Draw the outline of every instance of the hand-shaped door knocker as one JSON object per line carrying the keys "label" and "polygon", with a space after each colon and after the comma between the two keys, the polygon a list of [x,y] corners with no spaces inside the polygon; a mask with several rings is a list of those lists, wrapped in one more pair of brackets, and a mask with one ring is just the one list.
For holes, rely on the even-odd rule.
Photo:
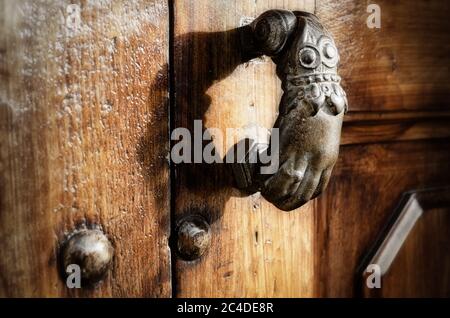
{"label": "hand-shaped door knocker", "polygon": [[[279,168],[274,174],[261,174],[257,166],[248,162],[248,154],[237,164],[233,165],[235,180],[239,188],[251,193],[260,191],[265,198],[279,208],[286,211],[298,208],[321,193],[327,186],[333,167],[337,161],[343,116],[347,109],[346,95],[340,84],[341,79],[337,74],[337,67],[339,60],[339,54],[332,37],[320,23],[315,15],[304,12],[294,12],[282,10],[270,10],[260,16],[249,25],[242,28],[241,33],[242,53],[247,60],[262,55],[270,56],[276,65],[277,75],[281,79],[283,92],[279,108],[279,114],[274,126],[279,132],[279,144],[276,151],[279,159]],[[254,148],[248,151],[259,151]]]}

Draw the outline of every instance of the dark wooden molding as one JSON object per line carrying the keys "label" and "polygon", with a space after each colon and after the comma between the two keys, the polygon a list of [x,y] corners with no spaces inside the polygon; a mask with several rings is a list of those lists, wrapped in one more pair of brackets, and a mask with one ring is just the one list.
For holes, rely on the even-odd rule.
{"label": "dark wooden molding", "polygon": [[430,139],[450,138],[450,127],[449,123],[450,115],[450,111],[409,111],[399,112],[395,111],[391,112],[350,112],[345,116],[343,127],[341,141],[341,145],[364,144],[369,143],[395,141],[406,141]]}
{"label": "dark wooden molding", "polygon": [[366,256],[358,269],[358,275],[364,276],[366,267],[372,264],[376,264],[380,266],[381,274],[383,276],[388,272],[403,244],[419,219],[428,211],[439,208],[450,207],[450,187],[428,189],[409,191],[404,194],[397,208],[383,230],[381,232],[373,247]]}

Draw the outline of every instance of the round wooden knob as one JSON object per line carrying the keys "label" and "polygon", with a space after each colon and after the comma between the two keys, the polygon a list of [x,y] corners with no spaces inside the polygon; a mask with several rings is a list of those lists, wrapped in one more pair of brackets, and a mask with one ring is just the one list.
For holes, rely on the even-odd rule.
{"label": "round wooden knob", "polygon": [[177,231],[177,248],[179,253],[184,259],[189,260],[194,260],[202,256],[210,246],[211,238],[210,227],[204,218],[200,216],[195,215],[187,217],[180,222]]}
{"label": "round wooden knob", "polygon": [[75,264],[80,266],[81,274],[81,279],[82,285],[91,285],[96,283],[103,279],[111,265],[113,257],[114,251],[113,247],[104,233],[97,229],[86,229],[72,235],[64,245],[62,252],[62,261],[64,273],[70,264]]}

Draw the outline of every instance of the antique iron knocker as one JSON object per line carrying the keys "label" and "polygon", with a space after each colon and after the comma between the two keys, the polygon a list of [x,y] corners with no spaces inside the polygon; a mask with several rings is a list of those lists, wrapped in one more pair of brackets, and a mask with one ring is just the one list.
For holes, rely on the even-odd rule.
{"label": "antique iron knocker", "polygon": [[[279,144],[262,147],[254,144],[238,162],[232,166],[237,187],[249,193],[260,191],[265,198],[282,210],[288,211],[298,208],[321,193],[326,187],[338,156],[343,115],[347,110],[347,100],[346,95],[340,84],[341,79],[337,73],[339,54],[333,39],[329,32],[323,27],[316,16],[310,13],[281,10],[271,10],[264,13],[250,24],[241,29],[241,49],[244,59],[248,60],[263,55],[270,56],[276,65],[277,76],[281,79],[283,92],[279,108],[279,114],[274,126],[279,132]],[[265,151],[275,151],[279,161],[278,170],[270,174],[261,173],[261,164],[251,162],[248,158],[257,158],[261,149],[270,149]]]}

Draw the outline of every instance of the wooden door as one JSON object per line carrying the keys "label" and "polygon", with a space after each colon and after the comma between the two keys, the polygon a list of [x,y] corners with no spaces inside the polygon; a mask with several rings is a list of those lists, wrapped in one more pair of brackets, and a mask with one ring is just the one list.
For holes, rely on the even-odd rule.
{"label": "wooden door", "polygon": [[[288,213],[279,210],[256,194],[248,197],[232,187],[232,179],[223,167],[206,167],[199,165],[175,166],[174,203],[174,221],[191,214],[202,214],[211,223],[212,239],[211,247],[202,258],[195,261],[186,261],[175,256],[174,295],[181,297],[287,297],[362,296],[361,279],[358,269],[406,191],[449,185],[450,170],[448,97],[450,93],[448,80],[449,47],[445,30],[449,30],[448,6],[440,2],[377,1],[381,9],[382,29],[369,29],[366,23],[368,2],[351,0],[273,1],[181,1],[174,1],[174,107],[174,127],[192,127],[193,119],[202,119],[207,128],[243,127],[253,125],[272,127],[276,114],[281,92],[274,65],[269,58],[259,58],[240,65],[234,29],[272,8],[313,11],[334,35],[341,54],[340,73],[348,95],[350,112],[345,116],[340,156],[327,191],[298,210]],[[408,295],[404,289],[395,295]],[[420,275],[416,273],[412,280],[419,280]],[[228,149],[224,147],[220,151],[222,156]],[[414,260],[409,260],[410,266],[414,267]]]}
{"label": "wooden door", "polygon": [[[0,112],[1,149],[0,170],[0,296],[74,296],[167,297],[171,295],[170,256],[168,240],[170,222],[169,209],[169,168],[165,157],[168,146],[168,37],[169,14],[167,1],[136,1],[129,3],[118,1],[54,1],[48,4],[25,0],[0,2]],[[80,227],[93,225],[100,226],[115,248],[112,270],[100,285],[92,289],[68,289],[59,274],[58,261],[59,246],[68,234]]]}
{"label": "wooden door", "polygon": [[[256,297],[449,296],[448,197],[450,182],[450,84],[447,80],[450,57],[448,4],[440,1],[377,0],[381,13],[381,29],[370,29],[366,25],[368,0],[195,0],[77,1],[55,0],[47,6],[32,0],[10,1],[0,2],[0,297],[18,296],[71,297]],[[168,158],[173,145],[170,132],[181,126],[196,134],[195,120],[201,120],[200,135],[207,128],[273,127],[282,91],[272,60],[264,56],[241,64],[238,29],[262,13],[273,8],[314,12],[334,36],[341,55],[340,72],[349,102],[342,133],[340,155],[326,192],[289,214],[278,209],[257,194],[248,196],[234,187],[231,171],[223,164],[176,164]],[[102,281],[91,288],[68,289],[61,274],[61,248],[75,230],[93,227],[101,230],[114,247],[113,264]],[[177,251],[176,236],[180,219],[198,214],[210,225],[211,243],[204,254],[195,260],[187,260]],[[386,251],[385,246],[396,246],[380,290],[367,290],[364,269]],[[416,215],[421,214],[400,241],[394,241],[403,215]],[[218,154],[223,157],[231,145],[213,138]],[[427,203],[415,210],[404,206],[405,197]]]}

